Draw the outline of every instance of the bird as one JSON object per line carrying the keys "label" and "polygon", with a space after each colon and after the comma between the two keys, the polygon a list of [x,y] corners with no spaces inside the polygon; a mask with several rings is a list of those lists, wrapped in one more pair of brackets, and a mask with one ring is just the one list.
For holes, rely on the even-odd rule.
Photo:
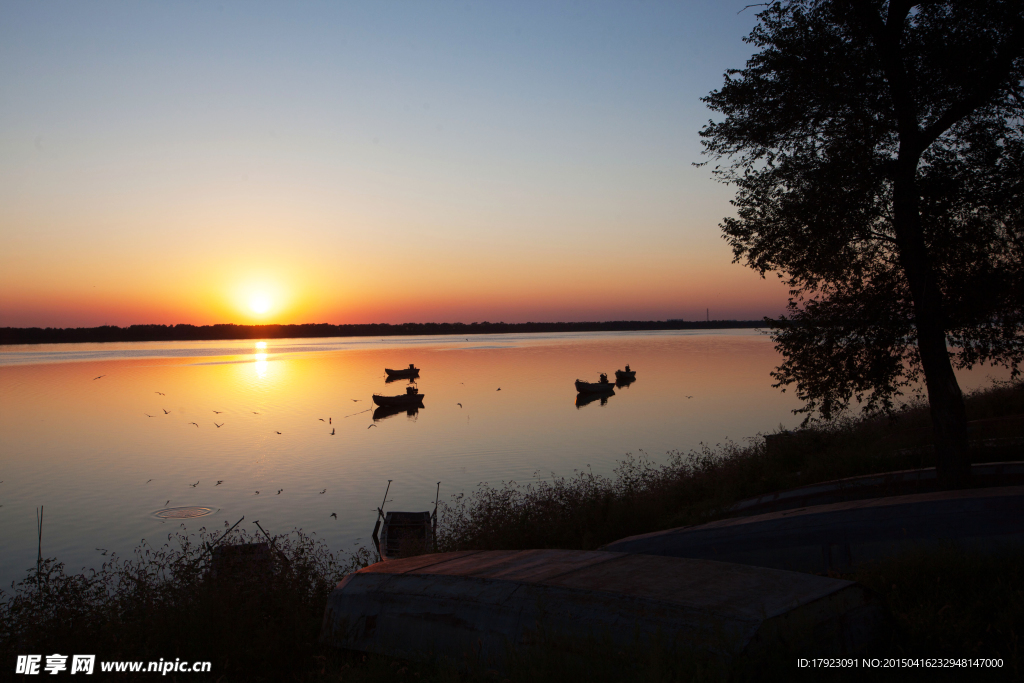
{"label": "bird", "polygon": [[257,490],[256,492],[255,490],[255,495],[259,495],[260,492]]}
{"label": "bird", "polygon": [[165,502],[165,506],[169,504],[170,500],[168,500]]}
{"label": "bird", "polygon": [[153,479],[152,478],[150,479],[146,482],[144,483],[146,484],[150,483]]}
{"label": "bird", "polygon": [[281,435],[282,433],[278,431],[275,431],[276,434]]}
{"label": "bird", "polygon": [[693,398],[693,396],[691,395],[687,395],[686,398],[689,399]]}
{"label": "bird", "polygon": [[321,495],[325,493],[327,489],[326,488],[324,489],[320,492],[319,492]]}
{"label": "bird", "polygon": [[165,395],[165,393],[157,391],[155,393],[159,395]]}
{"label": "bird", "polygon": [[216,414],[220,414],[224,411],[220,411],[214,410],[212,411]]}
{"label": "bird", "polygon": [[259,413],[255,411],[251,411],[254,412],[252,413],[257,415],[261,413]]}
{"label": "bird", "polygon": [[374,424],[372,424],[368,426],[368,429],[372,427],[376,427],[378,425]]}
{"label": "bird", "polygon": [[165,415],[166,414],[170,414],[170,411],[165,410],[167,409],[162,409]]}
{"label": "bird", "polygon": [[102,555],[105,557],[108,551],[107,549],[96,548],[97,551],[101,551]]}
{"label": "bird", "polygon": [[198,429],[199,425],[196,423],[194,422],[189,422],[189,424],[195,425]]}
{"label": "bird", "polygon": [[217,486],[223,483],[223,480],[218,480],[215,485],[216,486]]}
{"label": "bird", "polygon": [[198,481],[194,484],[189,485],[194,488],[198,485],[199,481],[197,480]]}
{"label": "bird", "polygon": [[101,375],[94,378],[94,381],[106,376],[107,375]]}
{"label": "bird", "polygon": [[457,403],[457,405],[461,408],[463,407],[461,403]]}
{"label": "bird", "polygon": [[221,424],[215,423],[214,423],[217,428],[218,428],[222,427],[224,423],[219,423]]}
{"label": "bird", "polygon": [[319,418],[319,421],[325,421],[323,418]]}
{"label": "bird", "polygon": [[354,402],[358,402],[362,400],[361,399],[350,399]]}
{"label": "bird", "polygon": [[501,390],[500,386],[498,389],[497,387],[497,391],[501,391]]}
{"label": "bird", "polygon": [[145,414],[146,416],[151,418],[154,417],[153,415]]}
{"label": "bird", "polygon": [[280,495],[282,493],[283,489],[279,489],[277,493],[277,495]]}
{"label": "bird", "polygon": [[335,435],[335,429],[332,428],[332,430],[331,435]]}
{"label": "bird", "polygon": [[331,513],[331,515],[330,516],[336,519],[337,519],[337,517],[336,513]]}
{"label": "bird", "polygon": [[328,419],[328,424],[332,424],[332,419],[330,416]]}

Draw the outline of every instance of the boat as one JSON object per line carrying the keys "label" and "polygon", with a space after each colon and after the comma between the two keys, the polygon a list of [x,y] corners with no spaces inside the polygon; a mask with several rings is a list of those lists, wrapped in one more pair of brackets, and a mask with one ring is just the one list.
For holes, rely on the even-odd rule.
{"label": "boat", "polygon": [[615,375],[617,382],[629,381],[635,379],[636,374],[636,370],[630,370],[628,363],[625,367],[625,370],[616,370]]}
{"label": "boat", "polygon": [[575,380],[575,384],[576,390],[580,393],[594,393],[609,392],[613,390],[615,385],[609,382],[606,373],[601,372],[599,382],[595,383],[581,381],[580,379]]}
{"label": "boat", "polygon": [[385,372],[389,378],[400,378],[413,377],[419,375],[419,369],[414,366],[414,364],[410,363],[408,368],[396,369],[385,368]]}
{"label": "boat", "polygon": [[[420,512],[384,512],[382,506],[377,509],[378,517],[372,533],[372,538],[382,561],[431,553],[434,549],[436,536],[437,499],[433,513],[428,511]],[[391,481],[389,480],[385,496],[386,501]],[[438,481],[438,496],[440,483]]]}
{"label": "boat", "polygon": [[406,387],[406,393],[401,395],[393,396],[372,395],[372,399],[375,404],[382,407],[407,407],[414,406],[422,402],[424,395],[419,393],[417,387],[413,386]]}

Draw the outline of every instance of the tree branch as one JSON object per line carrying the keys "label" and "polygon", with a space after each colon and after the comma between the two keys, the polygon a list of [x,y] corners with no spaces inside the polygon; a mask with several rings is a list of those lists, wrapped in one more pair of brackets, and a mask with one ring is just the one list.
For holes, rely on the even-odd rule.
{"label": "tree branch", "polygon": [[928,146],[953,125],[979,107],[996,92],[1001,84],[1013,69],[1013,63],[1024,51],[1024,19],[1019,17],[1008,39],[999,49],[991,67],[985,70],[985,77],[975,81],[972,91],[965,97],[951,105],[941,116],[923,130],[918,140],[918,154],[923,153]]}

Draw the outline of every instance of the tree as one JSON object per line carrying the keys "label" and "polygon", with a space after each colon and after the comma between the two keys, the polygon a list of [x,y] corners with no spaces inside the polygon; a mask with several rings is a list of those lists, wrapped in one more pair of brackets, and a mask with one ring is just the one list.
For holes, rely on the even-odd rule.
{"label": "tree", "polygon": [[1016,378],[1024,355],[1024,1],[1018,0],[927,1],[833,0],[791,0],[768,3],[746,42],[759,48],[742,69],[727,71],[724,86],[702,99],[724,119],[710,122],[700,132],[716,178],[737,188],[735,217],[726,218],[721,226],[736,258],[762,273],[774,271],[791,288],[788,314],[767,323],[783,361],[773,374],[779,388],[794,384],[806,412],[828,418],[857,400],[869,411],[892,412],[897,398],[923,374],[934,429],[939,480],[947,488],[965,487],[970,481],[964,400],[953,370],[984,363],[1006,366]]}

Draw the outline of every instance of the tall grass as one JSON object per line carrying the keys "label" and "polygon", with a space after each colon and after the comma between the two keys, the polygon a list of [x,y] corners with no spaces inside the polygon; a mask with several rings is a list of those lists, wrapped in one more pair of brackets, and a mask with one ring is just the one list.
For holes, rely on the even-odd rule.
{"label": "tall grass", "polygon": [[[168,660],[210,661],[215,674],[239,680],[281,680],[309,667],[309,660],[317,654],[316,643],[326,597],[343,575],[372,561],[364,548],[340,561],[322,543],[298,530],[277,539],[270,563],[250,563],[211,575],[211,555],[205,546],[215,535],[204,529],[195,535],[182,531],[168,535],[168,542],[158,547],[144,541],[129,559],[114,556],[97,570],[76,574],[67,572],[64,564],[49,558],[28,573],[27,577],[0,597],[0,654],[5,667],[12,664],[18,654],[96,654],[98,659],[147,661]],[[236,529],[225,542],[247,543],[265,540]],[[118,680],[131,680],[131,674],[118,674]]]}

